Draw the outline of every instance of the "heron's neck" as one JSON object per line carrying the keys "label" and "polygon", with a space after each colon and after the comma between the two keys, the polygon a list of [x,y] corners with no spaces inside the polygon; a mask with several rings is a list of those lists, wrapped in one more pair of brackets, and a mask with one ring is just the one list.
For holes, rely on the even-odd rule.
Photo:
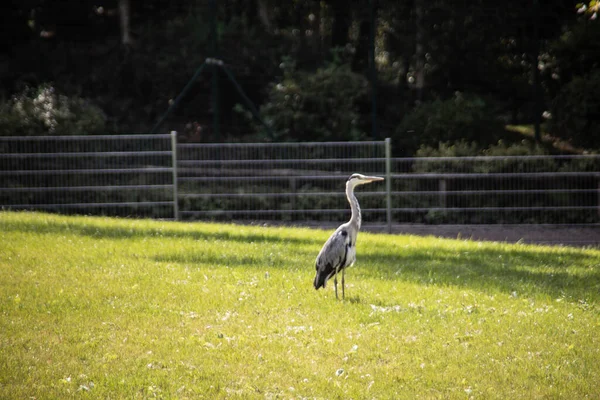
{"label": "heron's neck", "polygon": [[355,197],[353,187],[347,184],[346,192],[347,198],[350,204],[352,213],[349,223],[356,225],[357,229],[360,229],[361,223],[361,212],[357,198]]}

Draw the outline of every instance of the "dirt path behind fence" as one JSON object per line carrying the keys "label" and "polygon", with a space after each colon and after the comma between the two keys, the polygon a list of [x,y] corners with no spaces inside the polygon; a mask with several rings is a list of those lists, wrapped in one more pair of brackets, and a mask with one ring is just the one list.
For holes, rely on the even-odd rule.
{"label": "dirt path behind fence", "polygon": [[[436,225],[414,224],[397,224],[392,226],[392,234],[408,234],[422,236],[432,236],[456,239],[466,239],[478,241],[491,241],[513,243],[539,244],[563,246],[590,247],[600,248],[600,225],[584,225],[580,226],[574,225],[503,225]],[[270,221],[261,221],[253,224],[268,226],[273,225],[301,226],[329,230],[335,230],[339,224],[326,223],[314,221],[300,224],[288,223],[274,223]],[[365,224],[363,231],[382,233],[387,232],[387,226],[381,225],[376,227]],[[244,224],[241,220],[237,223]]]}
{"label": "dirt path behind fence", "polygon": [[518,242],[536,244],[562,245],[569,246],[600,246],[600,226],[556,226],[534,225],[425,225],[407,224],[393,226],[393,233],[402,234],[411,234],[423,236],[431,235],[441,237],[470,239],[480,241],[494,241],[514,243]]}

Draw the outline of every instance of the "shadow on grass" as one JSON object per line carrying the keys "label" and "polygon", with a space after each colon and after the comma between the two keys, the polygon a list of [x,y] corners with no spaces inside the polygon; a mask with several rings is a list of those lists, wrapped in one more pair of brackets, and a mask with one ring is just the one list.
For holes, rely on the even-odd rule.
{"label": "shadow on grass", "polygon": [[[515,292],[519,295],[544,294],[555,298],[567,296],[577,300],[600,301],[600,256],[577,249],[562,249],[550,251],[546,248],[509,246],[505,248],[478,247],[454,249],[450,246],[437,247],[433,245],[425,247],[408,247],[395,253],[373,250],[358,253],[357,273],[379,279],[400,280],[430,285],[466,287],[481,290],[499,290],[508,294]],[[302,238],[263,234],[255,232],[244,233],[231,230],[212,232],[133,226],[126,224],[122,226],[105,226],[93,220],[80,219],[76,220],[57,221],[42,218],[38,220],[16,221],[0,220],[0,229],[7,231],[84,235],[94,238],[125,239],[129,238],[162,237],[171,239],[184,238],[198,240],[211,240],[234,241],[241,243],[278,243],[284,246],[293,246],[278,254],[246,252],[241,254],[226,251],[221,254],[207,253],[199,251],[194,253],[180,252],[167,253],[151,256],[155,261],[176,263],[207,264],[216,267],[231,266],[248,266],[260,268],[305,268],[307,282],[312,281],[314,272],[314,259],[323,241],[320,237]],[[314,249],[307,247],[298,245],[314,245]],[[305,264],[298,267],[297,262]]]}
{"label": "shadow on grass", "polygon": [[352,296],[347,296],[341,301],[347,302],[351,304],[362,304],[363,302],[359,295],[356,295]]}
{"label": "shadow on grass", "polygon": [[[455,286],[483,290],[495,289],[511,294],[515,291],[517,295],[542,293],[555,298],[566,296],[577,300],[600,301],[600,258],[576,250],[563,253],[532,249],[522,250],[512,248],[504,250],[484,248],[464,252],[447,249],[437,249],[427,250],[413,249],[397,255],[377,252],[361,256],[363,273],[385,279],[399,279],[412,282],[445,286]],[[369,271],[365,265],[374,267]]]}
{"label": "shadow on grass", "polygon": [[[198,231],[186,231],[169,228],[163,229],[134,226],[102,226],[93,221],[87,221],[83,218],[76,221],[59,222],[40,219],[39,221],[0,221],[0,228],[5,231],[47,233],[69,233],[103,239],[123,239],[145,237],[157,237],[202,240],[227,240],[243,242],[269,242],[288,243],[309,244],[320,243],[322,240],[251,233],[246,233],[227,231],[214,232]],[[244,228],[240,227],[240,231]]]}
{"label": "shadow on grass", "polygon": [[[428,285],[461,287],[483,291],[500,291],[510,295],[515,291],[517,296],[544,294],[554,298],[567,297],[575,300],[600,301],[600,257],[579,253],[556,254],[545,251],[509,249],[504,251],[486,248],[462,253],[448,249],[427,250],[413,249],[401,254],[375,253],[358,255],[357,265],[353,268],[352,274],[386,280],[398,280]],[[307,282],[311,282],[314,275],[313,257],[317,253],[306,248],[289,250],[282,255],[260,254],[236,254],[232,253],[208,254],[200,252],[190,253],[166,253],[152,257],[154,261],[184,264],[209,265],[213,267],[229,267],[244,266],[258,268],[276,268],[289,269],[292,262],[289,257],[306,261],[304,266]],[[346,297],[348,303],[362,302],[360,297]]]}
{"label": "shadow on grass", "polygon": [[225,254],[219,255],[200,253],[167,253],[152,257],[153,261],[182,264],[198,264],[208,265],[216,267],[254,266],[277,266],[278,264],[282,267],[286,266],[283,262],[277,263],[274,258],[265,257],[249,254]]}

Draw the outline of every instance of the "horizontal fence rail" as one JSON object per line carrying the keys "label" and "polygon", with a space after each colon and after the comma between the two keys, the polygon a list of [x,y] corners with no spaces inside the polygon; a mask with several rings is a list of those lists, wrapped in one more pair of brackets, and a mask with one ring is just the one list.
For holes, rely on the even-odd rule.
{"label": "horizontal fence rail", "polygon": [[48,210],[64,213],[81,213],[191,220],[288,223],[296,225],[329,226],[341,223],[349,218],[349,207],[344,193],[347,177],[356,172],[387,177],[386,181],[358,188],[356,195],[363,210],[364,226],[390,230],[403,224],[447,225],[490,224],[528,224],[594,226],[600,225],[600,155],[564,155],[392,158],[390,141],[282,143],[178,143],[176,133],[168,135],[123,135],[32,137],[0,137],[0,206],[4,209]]}

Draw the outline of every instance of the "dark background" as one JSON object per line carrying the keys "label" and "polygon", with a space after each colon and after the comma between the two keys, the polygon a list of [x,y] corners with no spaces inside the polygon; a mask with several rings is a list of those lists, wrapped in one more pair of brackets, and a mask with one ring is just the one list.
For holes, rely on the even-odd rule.
{"label": "dark background", "polygon": [[[190,88],[158,130],[164,132],[177,129],[185,141],[204,142],[239,141],[296,141],[355,140],[392,137],[395,155],[444,154],[453,144],[477,154],[502,147],[544,148],[544,152],[584,152],[600,148],[598,128],[600,111],[599,27],[592,10],[578,14],[576,2],[560,0],[455,1],[427,0],[386,1],[234,0],[219,1],[167,0],[12,0],[3,2],[0,43],[0,135],[88,134],[150,132],[185,86]],[[209,56],[223,60],[226,70],[208,65],[197,80],[189,80]],[[259,111],[260,118],[254,118],[236,85],[242,89]]]}

